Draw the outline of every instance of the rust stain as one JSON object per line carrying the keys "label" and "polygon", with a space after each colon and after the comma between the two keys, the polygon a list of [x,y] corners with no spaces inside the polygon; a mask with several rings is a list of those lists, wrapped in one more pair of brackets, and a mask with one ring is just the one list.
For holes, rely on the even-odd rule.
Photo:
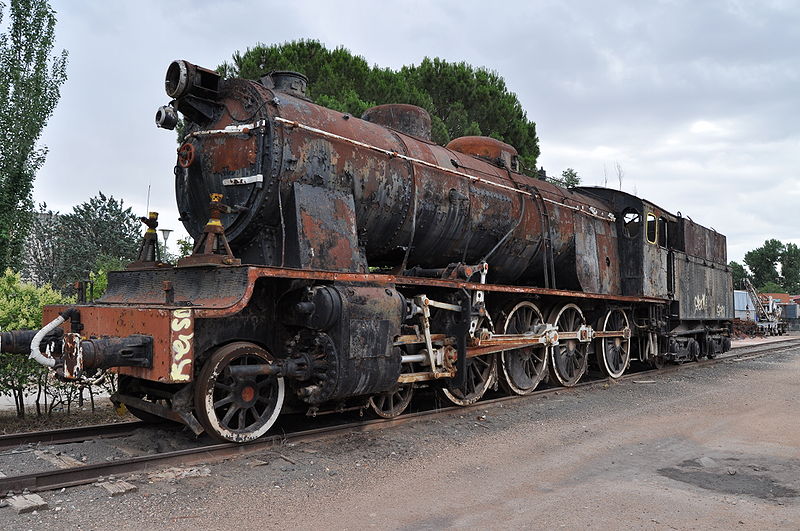
{"label": "rust stain", "polygon": [[215,137],[207,139],[203,142],[203,147],[204,157],[211,162],[211,171],[215,173],[230,172],[234,172],[252,166],[256,160],[256,137],[248,134],[247,138]]}
{"label": "rust stain", "polygon": [[[95,306],[78,306],[84,330],[80,333],[85,337],[96,336],[125,337],[135,334],[146,334],[153,337],[153,368],[129,367],[113,369],[119,373],[151,380],[172,383],[190,381],[184,376],[188,374],[191,379],[191,365],[194,355],[191,349],[184,353],[180,361],[189,360],[188,364],[183,365],[184,375],[180,375],[178,379],[173,378],[173,341],[179,337],[173,337],[172,325],[173,319],[172,311],[165,309]],[[52,320],[68,306],[45,306],[43,313],[44,323]],[[68,332],[70,324],[68,322],[61,326]]]}

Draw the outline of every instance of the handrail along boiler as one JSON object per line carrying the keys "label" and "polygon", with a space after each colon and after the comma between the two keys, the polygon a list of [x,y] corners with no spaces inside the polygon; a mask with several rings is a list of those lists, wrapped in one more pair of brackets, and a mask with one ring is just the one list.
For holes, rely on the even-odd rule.
{"label": "handrail along boiler", "polygon": [[402,414],[418,385],[437,386],[454,404],[471,404],[500,384],[508,393],[529,394],[544,380],[567,387],[576,384],[591,365],[614,379],[622,375],[633,358],[656,365],[713,356],[730,348],[731,286],[724,236],[632,195],[604,188],[564,188],[520,174],[515,148],[488,137],[463,137],[441,147],[430,140],[430,116],[421,108],[403,104],[375,106],[359,118],[314,104],[306,94],[306,78],[294,72],[273,72],[260,80],[228,79],[185,61],[174,61],[164,83],[171,102],[157,111],[157,125],[173,130],[182,114],[185,132],[175,168],[176,196],[182,222],[196,243],[193,253],[173,266],[159,262],[153,249],[156,218],[151,215],[139,259],[124,271],[110,272],[107,292],[96,301],[68,307],[47,306],[43,330],[7,332],[0,337],[3,351],[29,352],[65,379],[87,379],[110,367],[120,374],[119,391],[112,399],[143,419],[167,417],[223,440],[246,442],[265,434],[283,411],[305,410],[311,414],[365,406],[384,418]]}

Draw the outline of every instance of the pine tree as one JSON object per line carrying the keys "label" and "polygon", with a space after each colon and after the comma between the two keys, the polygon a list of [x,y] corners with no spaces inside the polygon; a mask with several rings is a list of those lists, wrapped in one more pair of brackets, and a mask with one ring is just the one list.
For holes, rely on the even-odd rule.
{"label": "pine tree", "polygon": [[487,69],[474,67],[464,62],[451,63],[438,58],[426,58],[418,65],[405,66],[398,71],[369,65],[366,60],[341,47],[330,50],[316,40],[300,40],[277,45],[257,45],[242,52],[234,53],[231,62],[222,63],[217,70],[223,76],[256,79],[273,70],[294,70],[309,78],[309,94],[318,104],[359,117],[370,106],[389,103],[409,103],[425,108],[431,115],[433,140],[442,145],[454,138],[470,135],[487,135],[510,144],[518,150],[521,164],[527,173],[535,172],[539,149],[535,122],[529,121],[516,95],[508,90],[501,76]]}

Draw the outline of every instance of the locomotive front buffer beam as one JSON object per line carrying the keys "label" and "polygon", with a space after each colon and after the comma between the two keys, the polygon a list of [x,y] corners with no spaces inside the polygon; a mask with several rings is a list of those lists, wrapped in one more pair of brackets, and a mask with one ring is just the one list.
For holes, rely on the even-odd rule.
{"label": "locomotive front buffer beam", "polygon": [[[84,380],[98,371],[116,367],[136,367],[151,368],[153,359],[153,338],[147,335],[135,334],[125,337],[82,337],[80,331],[83,327],[80,321],[80,311],[75,308],[68,308],[41,329],[13,331],[0,333],[0,352],[26,354],[42,365],[54,370],[60,379],[71,381]],[[71,331],[65,334],[60,326],[66,321],[70,321]]]}

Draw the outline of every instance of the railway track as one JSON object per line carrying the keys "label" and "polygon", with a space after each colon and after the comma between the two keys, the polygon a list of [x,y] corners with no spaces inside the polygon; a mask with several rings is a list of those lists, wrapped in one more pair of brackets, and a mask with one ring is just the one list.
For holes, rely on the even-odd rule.
{"label": "railway track", "polygon": [[[90,483],[108,475],[120,475],[172,465],[188,465],[219,460],[239,455],[246,455],[288,442],[304,442],[345,433],[368,430],[398,425],[421,418],[428,418],[485,407],[523,397],[513,396],[503,396],[484,400],[469,406],[455,406],[431,409],[405,414],[392,419],[365,420],[268,436],[246,444],[222,443],[141,456],[115,461],[98,463],[7,477],[0,477],[0,493],[29,491],[34,492],[50,490]],[[87,427],[0,436],[0,449],[32,443],[55,444],[84,441],[99,437],[115,437],[127,434],[146,425],[140,421]],[[724,362],[757,358],[767,355],[796,349],[800,344],[800,338],[790,340],[734,349],[725,355],[712,360],[668,366],[663,368],[628,373],[613,381],[625,381],[650,376],[669,374],[688,369],[708,366]],[[550,387],[535,391],[525,397],[535,397],[560,392],[570,392],[610,382],[607,377],[583,381],[572,388]]]}
{"label": "railway track", "polygon": [[69,428],[12,434],[0,435],[0,450],[17,447],[27,444],[62,444],[76,442],[82,442],[90,439],[116,437],[129,434],[135,430],[147,426],[147,422],[135,421]]}

